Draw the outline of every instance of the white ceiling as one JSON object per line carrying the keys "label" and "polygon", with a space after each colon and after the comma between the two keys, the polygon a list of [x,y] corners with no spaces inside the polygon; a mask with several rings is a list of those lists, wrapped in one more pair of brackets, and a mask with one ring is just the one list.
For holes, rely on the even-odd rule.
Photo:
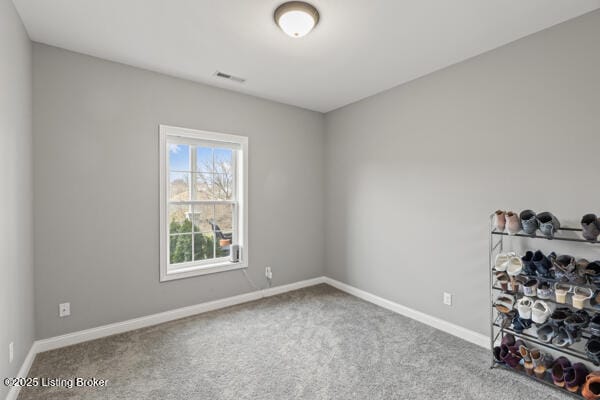
{"label": "white ceiling", "polygon": [[[273,22],[272,13],[282,0],[13,0],[32,40],[119,62],[323,112],[329,111],[471,57],[600,7],[599,0],[310,0],[320,11],[321,19],[315,30],[303,39],[293,39],[282,33]],[[217,70],[246,78],[243,84],[220,80],[212,75]]]}

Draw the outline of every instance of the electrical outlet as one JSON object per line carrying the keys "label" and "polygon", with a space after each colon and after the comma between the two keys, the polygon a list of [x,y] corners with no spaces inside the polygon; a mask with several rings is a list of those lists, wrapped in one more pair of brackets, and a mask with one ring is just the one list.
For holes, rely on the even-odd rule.
{"label": "electrical outlet", "polygon": [[273,276],[272,273],[271,267],[266,267],[265,270],[265,275],[268,280],[271,280]]}
{"label": "electrical outlet", "polygon": [[14,358],[14,344],[15,343],[11,342],[9,344],[9,363],[13,363],[12,362]]}
{"label": "electrical outlet", "polygon": [[63,303],[59,304],[59,317],[65,317],[70,316],[70,303]]}
{"label": "electrical outlet", "polygon": [[452,294],[450,293],[444,292],[443,297],[443,303],[446,305],[451,306],[452,304]]}

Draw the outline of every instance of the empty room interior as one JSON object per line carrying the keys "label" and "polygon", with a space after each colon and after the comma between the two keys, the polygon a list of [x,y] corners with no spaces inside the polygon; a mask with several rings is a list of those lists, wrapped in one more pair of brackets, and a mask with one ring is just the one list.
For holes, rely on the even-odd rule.
{"label": "empty room interior", "polygon": [[0,400],[104,399],[309,400],[350,399],[600,399],[600,0],[306,0],[0,0],[0,202],[3,215],[0,231]]}

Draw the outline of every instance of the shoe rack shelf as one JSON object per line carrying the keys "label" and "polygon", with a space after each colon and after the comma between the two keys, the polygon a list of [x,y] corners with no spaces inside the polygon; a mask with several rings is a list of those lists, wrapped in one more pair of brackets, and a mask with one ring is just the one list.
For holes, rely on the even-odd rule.
{"label": "shoe rack shelf", "polygon": [[494,367],[496,368],[505,370],[525,376],[530,379],[537,382],[550,387],[559,391],[562,393],[569,395],[577,399],[583,399],[583,397],[577,393],[571,392],[565,389],[559,388],[553,383],[551,379],[548,378],[542,379],[534,375],[528,375],[523,372],[517,371],[505,365],[498,364]]}
{"label": "shoe rack shelf", "polygon": [[[527,296],[535,300],[542,300],[547,303],[551,303],[556,305],[558,307],[564,307],[569,305],[569,303],[560,303],[552,299],[545,299],[534,296]],[[502,293],[506,293],[510,294],[514,296],[522,296],[521,292],[515,292],[511,290],[504,290],[501,288],[494,285],[491,290],[497,291]],[[589,313],[596,313],[600,310],[586,306],[582,308]],[[542,278],[541,280],[551,282],[555,281],[548,279]],[[576,285],[582,287],[587,287],[590,285]]]}
{"label": "shoe rack shelf", "polygon": [[540,239],[548,240],[567,241],[573,242],[594,243],[598,244],[600,241],[596,240],[592,241],[577,237],[569,237],[565,235],[570,232],[573,233],[582,232],[582,229],[576,228],[560,227],[562,228],[557,229],[557,235],[551,238],[541,235],[534,234],[532,235],[524,233],[517,233],[513,235],[509,235],[507,232],[503,232],[497,231],[493,228],[491,230],[491,235],[511,236],[520,237]]}
{"label": "shoe rack shelf", "polygon": [[[578,350],[572,347],[561,348],[545,342],[541,341],[537,337],[527,333],[514,331],[514,330],[509,328],[503,327],[499,324],[494,324],[495,327],[504,331],[505,332],[513,334],[515,337],[519,337],[528,342],[534,343],[537,345],[542,346],[548,349],[559,351],[571,357],[574,357],[587,362],[593,362],[587,356],[585,352],[581,350]],[[591,336],[583,335],[582,339],[588,340]],[[499,365],[493,360],[494,366]]]}
{"label": "shoe rack shelf", "polygon": [[[491,368],[497,368],[507,370],[526,377],[555,389],[562,393],[580,399],[584,399],[579,392],[575,393],[554,385],[551,377],[550,370],[547,371],[544,379],[526,373],[524,369],[519,370],[496,362],[493,356],[494,345],[506,334],[510,334],[527,342],[565,356],[569,358],[576,358],[590,365],[594,362],[587,355],[584,347],[586,342],[592,336],[589,329],[582,329],[581,340],[568,347],[561,347],[543,341],[527,331],[535,330],[534,327],[518,332],[511,328],[510,322],[504,323],[502,316],[494,307],[495,293],[502,294],[511,294],[517,299],[524,296],[521,292],[501,289],[495,279],[496,271],[494,267],[494,259],[495,255],[504,251],[504,237],[509,236],[533,239],[552,240],[567,242],[573,242],[588,243],[596,245],[600,244],[599,240],[587,240],[580,237],[582,229],[565,227],[560,228],[552,238],[536,234],[532,235],[520,232],[513,235],[495,230],[493,226],[493,214],[490,219],[489,255],[490,271],[489,285],[490,289],[490,338]],[[544,299],[534,296],[527,296],[535,300],[539,299],[558,307],[568,307],[573,308],[569,295],[565,303],[558,303],[554,298]],[[528,277],[536,278],[554,285],[557,280],[549,278],[541,278],[522,274]],[[599,310],[586,305],[583,309],[592,315],[599,312]],[[581,284],[575,286],[591,288],[595,290],[595,285]]]}

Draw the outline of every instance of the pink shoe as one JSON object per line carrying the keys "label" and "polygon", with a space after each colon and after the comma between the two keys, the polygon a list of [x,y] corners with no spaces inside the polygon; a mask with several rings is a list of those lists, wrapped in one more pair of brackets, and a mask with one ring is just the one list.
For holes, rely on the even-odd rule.
{"label": "pink shoe", "polygon": [[497,232],[498,231],[503,232],[505,229],[505,225],[506,221],[505,216],[505,212],[500,210],[499,210],[497,211],[496,211],[493,217],[493,226]]}
{"label": "pink shoe", "polygon": [[507,230],[510,235],[513,235],[517,233],[521,230],[521,224],[519,216],[516,213],[508,211],[505,216],[506,220],[506,226]]}

